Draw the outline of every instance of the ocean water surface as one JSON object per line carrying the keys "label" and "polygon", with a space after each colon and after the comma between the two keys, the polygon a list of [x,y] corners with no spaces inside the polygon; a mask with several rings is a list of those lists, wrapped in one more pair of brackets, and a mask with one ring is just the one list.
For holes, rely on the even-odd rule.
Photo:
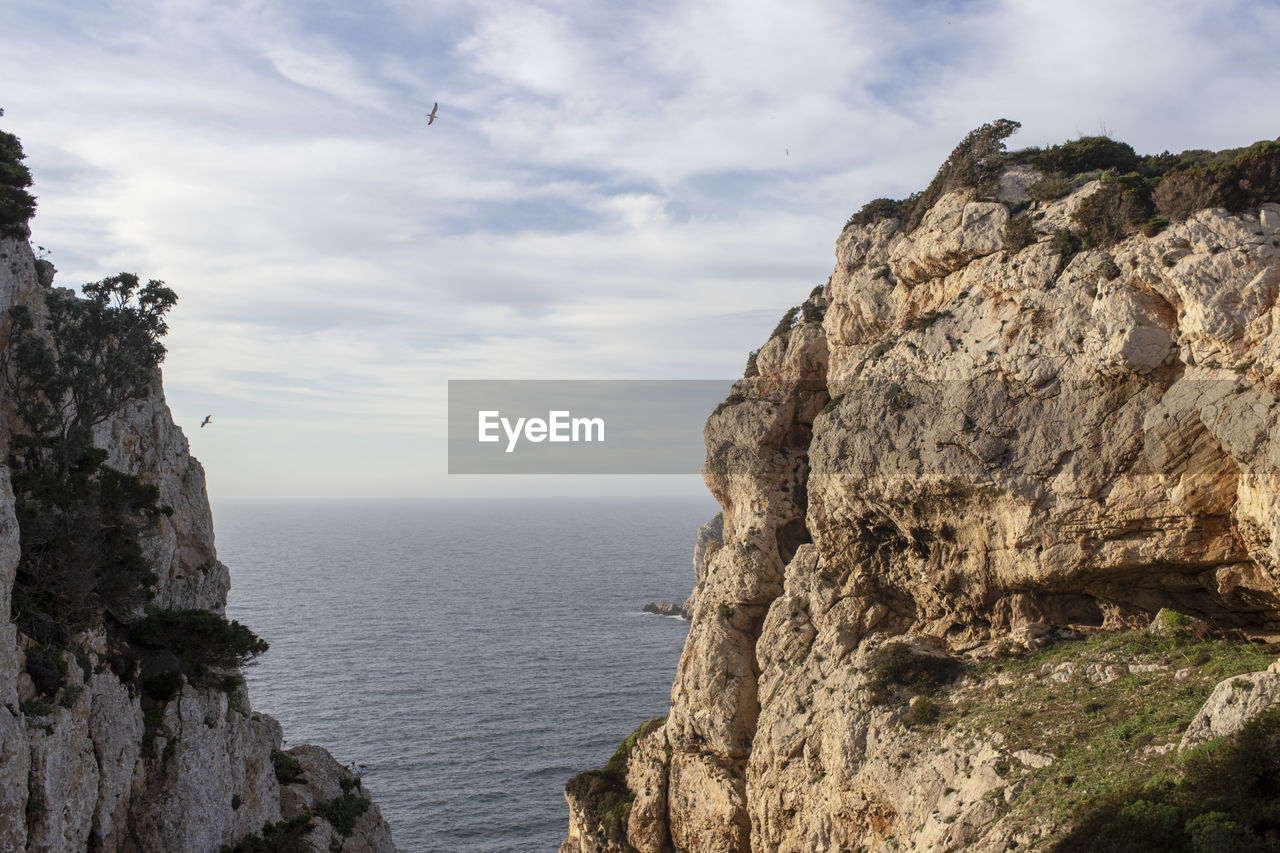
{"label": "ocean water surface", "polygon": [[345,763],[358,763],[402,850],[459,853],[554,853],[568,826],[562,786],[576,772],[603,765],[623,738],[643,720],[664,714],[687,627],[684,621],[639,613],[645,601],[682,599],[692,587],[691,555],[697,527],[718,509],[709,497],[441,501],[358,503],[220,501],[214,505],[218,553],[232,573],[228,615],[250,626],[271,643],[271,649],[247,674],[254,708],[281,720],[289,745],[319,743]]}

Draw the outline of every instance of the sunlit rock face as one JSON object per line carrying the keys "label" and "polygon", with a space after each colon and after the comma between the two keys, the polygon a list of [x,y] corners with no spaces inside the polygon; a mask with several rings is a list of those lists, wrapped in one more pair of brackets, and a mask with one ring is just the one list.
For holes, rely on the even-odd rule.
{"label": "sunlit rock face", "polygon": [[[893,219],[846,228],[837,240],[835,270],[787,327],[768,341],[728,401],[707,421],[705,481],[723,509],[723,530],[717,541],[701,541],[690,632],[673,686],[671,715],[661,733],[666,749],[632,788],[662,789],[661,807],[639,795],[630,815],[632,834],[654,851],[1005,850],[1018,841],[1001,819],[1007,765],[1022,766],[994,736],[956,733],[923,752],[901,709],[868,702],[868,673],[878,649],[899,640],[919,655],[985,655],[1005,643],[1035,649],[1047,638],[1146,626],[1163,607],[1265,640],[1280,637],[1280,303],[1280,204],[1266,203],[1237,213],[1211,207],[1099,248],[1081,248],[1076,214],[1106,182],[1079,182],[1059,199],[1031,201],[1026,189],[1042,176],[1023,164],[1000,175],[994,201],[967,189],[941,195],[909,234]],[[1205,732],[1230,713],[1209,709]],[[1028,768],[1045,759],[1023,750]]]}

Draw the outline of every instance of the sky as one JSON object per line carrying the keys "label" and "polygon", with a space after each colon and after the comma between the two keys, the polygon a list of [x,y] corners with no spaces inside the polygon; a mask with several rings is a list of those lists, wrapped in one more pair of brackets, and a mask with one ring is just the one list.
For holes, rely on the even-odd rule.
{"label": "sky", "polygon": [[0,127],[22,139],[39,201],[32,237],[69,287],[124,271],[162,280],[177,291],[164,367],[167,400],[207,472],[211,497],[360,498],[566,494],[691,494],[703,491],[698,476],[448,476],[445,451],[446,391],[449,379],[733,379],[783,314],[831,275],[835,240],[849,215],[875,196],[901,197],[924,187],[955,144],[972,128],[1002,116],[1022,122],[1015,149],[1105,132],[1144,153],[1241,146],[1280,134],[1280,3],[1236,0],[905,2],[543,2],[196,0],[0,0]]}

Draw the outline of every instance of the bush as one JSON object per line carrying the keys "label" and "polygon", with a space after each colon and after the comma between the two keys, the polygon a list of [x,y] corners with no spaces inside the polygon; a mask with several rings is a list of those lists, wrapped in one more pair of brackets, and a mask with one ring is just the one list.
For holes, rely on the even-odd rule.
{"label": "bush", "polygon": [[1215,853],[1280,850],[1280,709],[1272,709],[1254,718],[1236,735],[1191,751],[1184,759],[1182,777],[1158,786],[1144,786],[1119,793],[1085,816],[1055,849],[1085,853],[1103,853],[1107,851]]}
{"label": "bush", "polygon": [[24,239],[30,235],[28,223],[35,210],[35,199],[26,190],[32,183],[31,173],[23,163],[24,153],[19,139],[12,134],[0,130],[0,237]]}
{"label": "bush", "polygon": [[1034,155],[1030,161],[1044,173],[1056,173],[1069,176],[1090,172],[1107,170],[1122,173],[1135,171],[1139,167],[1141,159],[1130,145],[1102,136],[1088,136],[1050,147]]}
{"label": "bush", "polygon": [[892,700],[895,694],[904,691],[910,695],[924,696],[953,681],[964,672],[963,662],[953,658],[916,652],[902,642],[890,642],[873,651],[868,658],[867,677],[868,701],[874,705],[886,704]]}
{"label": "bush", "polygon": [[345,838],[350,837],[354,831],[356,822],[372,804],[370,799],[362,797],[347,791],[338,797],[316,806],[315,814],[330,823],[339,834]]}
{"label": "bush", "polygon": [[941,712],[939,705],[927,696],[918,696],[912,701],[903,717],[903,722],[907,727],[912,727],[931,724],[937,721]]}
{"label": "bush", "polygon": [[167,703],[180,694],[182,687],[182,675],[178,672],[166,672],[142,680],[142,688],[144,695],[161,703]]}
{"label": "bush", "polygon": [[290,820],[264,824],[262,834],[250,834],[242,837],[233,845],[222,845],[219,853],[301,853],[313,851],[314,847],[304,842],[304,838],[314,826],[312,815],[304,813]]}
{"label": "bush", "polygon": [[1059,270],[1063,267],[1080,251],[1081,245],[1080,239],[1067,229],[1059,229],[1054,232],[1050,242],[1050,246],[1054,252],[1060,255],[1060,263]]}
{"label": "bush", "polygon": [[794,326],[796,318],[801,310],[799,305],[788,310],[780,320],[770,335],[770,339],[781,337],[785,340],[789,339],[790,333]]}
{"label": "bush", "polygon": [[1036,235],[1029,216],[1025,214],[1008,219],[1004,231],[1004,249],[1010,253],[1015,253],[1036,241]]}
{"label": "bush", "polygon": [[904,199],[896,200],[884,197],[875,199],[867,203],[848,220],[845,227],[874,225],[887,219],[904,220],[909,216],[920,198],[920,192]]}
{"label": "bush", "polygon": [[1280,201],[1280,142],[1262,142],[1237,152],[1230,159],[1218,158],[1210,165],[1170,174],[1162,180],[1153,195],[1155,207],[1161,216],[1171,220],[1181,219],[1200,209],[1219,207],[1235,212],[1245,211],[1267,202]]}
{"label": "bush", "polygon": [[229,621],[219,614],[205,610],[168,610],[154,609],[130,628],[129,638],[137,647],[167,654],[151,656],[153,660],[160,660],[161,671],[150,677],[148,681],[179,672],[193,682],[208,686],[219,685],[226,670],[241,666],[268,650],[269,644],[237,621]]}
{"label": "bush", "polygon": [[279,782],[285,784],[305,782],[306,778],[301,764],[295,757],[281,750],[271,750],[271,760],[274,772]]}
{"label": "bush", "polygon": [[952,151],[926,190],[918,197],[904,223],[903,231],[910,232],[919,225],[928,209],[947,193],[962,189],[974,189],[981,198],[995,193],[999,174],[1005,162],[1005,140],[1020,127],[1020,123],[1006,119],[999,119],[972,130]]}
{"label": "bush", "polygon": [[1141,225],[1150,220],[1153,212],[1149,190],[1139,182],[1106,181],[1101,188],[1084,200],[1072,217],[1080,226],[1080,233],[1084,246],[1088,248],[1099,248],[1112,245],[1135,233]]}

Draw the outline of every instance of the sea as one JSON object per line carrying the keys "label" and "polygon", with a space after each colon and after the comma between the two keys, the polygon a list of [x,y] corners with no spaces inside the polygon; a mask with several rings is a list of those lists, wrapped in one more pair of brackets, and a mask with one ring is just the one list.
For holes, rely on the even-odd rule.
{"label": "sea", "polygon": [[632,497],[340,503],[309,501],[219,501],[214,504],[217,552],[232,574],[227,616],[246,624],[270,643],[270,650],[246,670],[252,705],[282,722],[287,744],[317,743],[362,774],[402,850],[450,853],[555,853],[568,828],[564,783],[577,772],[603,766],[623,739],[643,721],[665,714],[688,623],[640,612],[648,600],[683,600],[694,584],[691,557],[697,528],[718,510],[712,498],[646,498]]}

